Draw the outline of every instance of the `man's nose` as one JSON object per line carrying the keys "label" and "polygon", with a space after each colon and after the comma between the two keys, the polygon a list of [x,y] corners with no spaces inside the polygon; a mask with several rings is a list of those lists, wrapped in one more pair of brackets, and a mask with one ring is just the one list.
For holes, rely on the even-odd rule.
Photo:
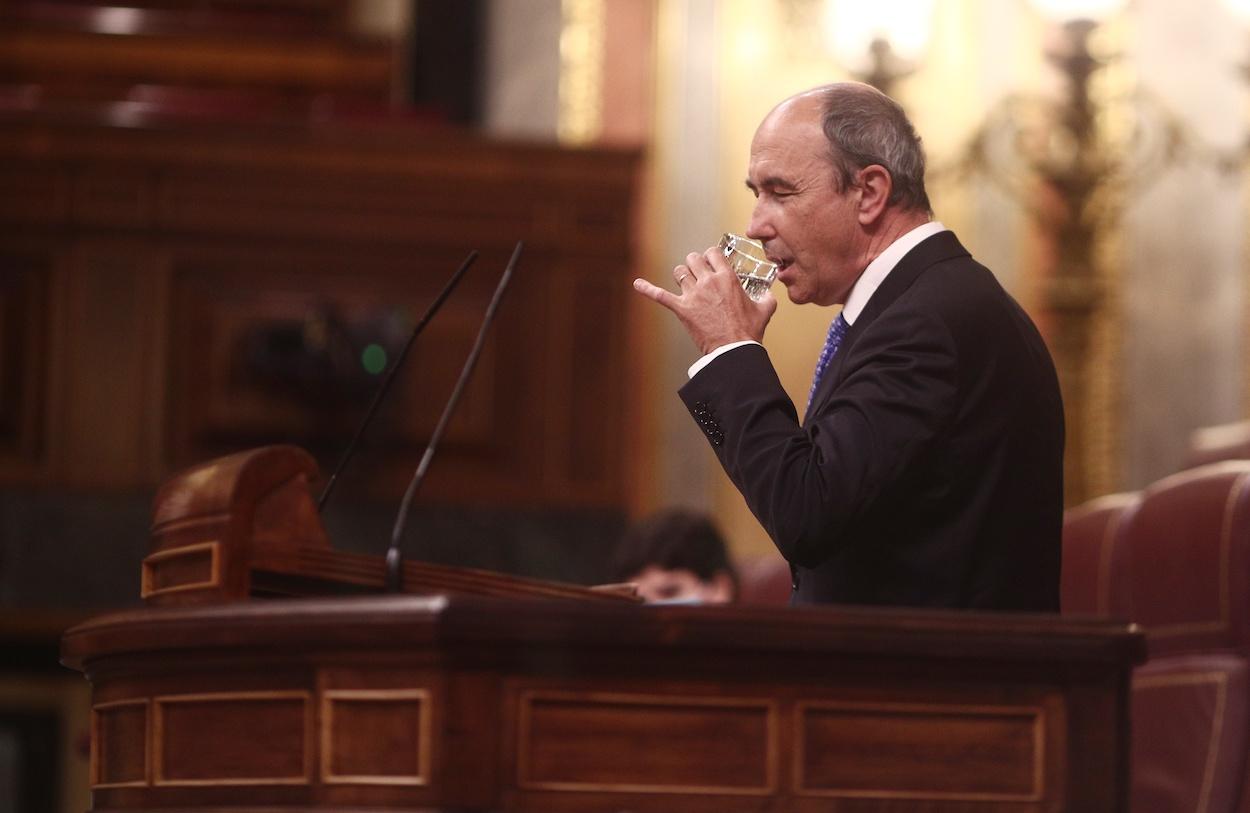
{"label": "man's nose", "polygon": [[764,241],[775,237],[775,230],[772,225],[771,219],[766,216],[758,204],[753,210],[752,215],[747,227],[746,236],[752,239]]}

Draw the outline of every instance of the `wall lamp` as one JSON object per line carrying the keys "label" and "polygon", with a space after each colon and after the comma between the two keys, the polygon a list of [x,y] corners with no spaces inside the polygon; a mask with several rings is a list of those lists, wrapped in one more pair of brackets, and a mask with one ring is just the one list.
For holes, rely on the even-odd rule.
{"label": "wall lamp", "polygon": [[929,43],[935,0],[828,0],[823,8],[822,30],[826,46],[837,61],[857,79],[867,83],[890,95],[899,80],[915,72],[923,59]]}

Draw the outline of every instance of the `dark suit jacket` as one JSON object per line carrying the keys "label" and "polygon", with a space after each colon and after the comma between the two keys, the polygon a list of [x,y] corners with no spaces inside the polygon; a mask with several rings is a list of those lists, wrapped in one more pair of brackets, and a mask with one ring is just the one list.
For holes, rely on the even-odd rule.
{"label": "dark suit jacket", "polygon": [[724,468],[791,566],[795,577],[794,604],[819,602],[1057,612],[1062,511],[1063,414],[1057,378],[1047,349],[1033,323],[987,269],[974,261],[950,231],[926,239],[900,261],[867,303],[832,360],[802,425],[762,346],[747,345],[717,357],[681,389],[681,397],[707,435]]}

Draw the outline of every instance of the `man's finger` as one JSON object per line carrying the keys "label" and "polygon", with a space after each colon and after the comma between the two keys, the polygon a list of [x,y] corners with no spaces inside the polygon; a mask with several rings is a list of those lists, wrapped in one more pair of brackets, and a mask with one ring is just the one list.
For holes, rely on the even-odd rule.
{"label": "man's finger", "polygon": [[767,312],[767,319],[771,319],[778,306],[778,302],[771,290],[766,290],[757,301],[757,306]]}
{"label": "man's finger", "polygon": [[636,291],[645,296],[657,302],[661,305],[671,310],[675,310],[675,306],[679,298],[666,289],[657,286],[643,279],[639,278],[634,280],[633,286]]}
{"label": "man's finger", "polygon": [[686,264],[690,270],[694,273],[696,279],[707,273],[712,273],[714,270],[702,253],[693,252],[687,255]]}
{"label": "man's finger", "polygon": [[729,263],[725,256],[724,252],[718,247],[709,247],[701,257],[715,272],[727,272],[731,270]]}

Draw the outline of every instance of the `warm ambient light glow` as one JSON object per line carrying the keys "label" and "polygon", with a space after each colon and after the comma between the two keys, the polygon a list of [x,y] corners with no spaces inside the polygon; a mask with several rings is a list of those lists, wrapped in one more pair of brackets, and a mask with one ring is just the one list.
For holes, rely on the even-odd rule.
{"label": "warm ambient light glow", "polygon": [[1224,5],[1240,19],[1244,24],[1250,24],[1250,0],[1223,0]]}
{"label": "warm ambient light glow", "polygon": [[138,33],[144,21],[144,11],[140,9],[121,7],[105,7],[92,12],[89,17],[91,26],[94,31],[99,33],[119,35],[126,35]]}
{"label": "warm ambient light glow", "polygon": [[1128,0],[1031,0],[1032,4],[1039,12],[1055,21],[1062,22],[1081,19],[1099,22],[1120,11],[1126,6]]}
{"label": "warm ambient light glow", "polygon": [[895,55],[906,62],[915,63],[923,56],[930,37],[934,0],[875,0],[869,3],[862,0],[829,0],[826,6],[824,24],[826,40],[839,63],[852,71],[864,71],[871,65],[870,44],[877,39],[886,40]]}

